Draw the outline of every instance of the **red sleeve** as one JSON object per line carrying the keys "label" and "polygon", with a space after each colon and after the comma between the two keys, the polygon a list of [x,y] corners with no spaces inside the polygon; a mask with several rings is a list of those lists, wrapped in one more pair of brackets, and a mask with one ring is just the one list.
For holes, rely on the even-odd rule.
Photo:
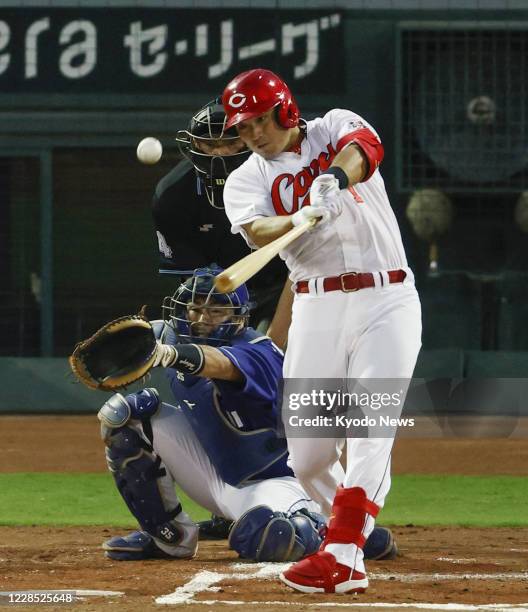
{"label": "red sleeve", "polygon": [[384,157],[384,150],[383,146],[375,134],[367,128],[363,128],[345,135],[338,141],[336,149],[338,153],[348,144],[353,143],[360,147],[366,158],[369,166],[366,174],[362,181],[363,182],[367,181],[377,169]]}

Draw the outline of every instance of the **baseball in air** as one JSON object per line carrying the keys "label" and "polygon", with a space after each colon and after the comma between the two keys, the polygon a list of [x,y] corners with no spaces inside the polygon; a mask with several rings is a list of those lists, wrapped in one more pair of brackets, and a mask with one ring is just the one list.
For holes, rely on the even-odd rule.
{"label": "baseball in air", "polygon": [[157,139],[153,137],[147,137],[140,141],[137,148],[137,157],[143,164],[152,165],[157,163],[160,159],[163,152],[163,148],[161,142]]}

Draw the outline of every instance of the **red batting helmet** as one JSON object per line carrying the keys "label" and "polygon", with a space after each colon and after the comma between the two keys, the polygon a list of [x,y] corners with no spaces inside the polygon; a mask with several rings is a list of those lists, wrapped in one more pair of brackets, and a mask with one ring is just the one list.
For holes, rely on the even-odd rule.
{"label": "red batting helmet", "polygon": [[227,117],[226,130],[245,120],[260,116],[274,107],[278,107],[277,121],[283,128],[293,128],[299,124],[299,109],[290,90],[284,81],[271,71],[263,69],[254,69],[240,74],[227,85],[222,96],[222,101]]}

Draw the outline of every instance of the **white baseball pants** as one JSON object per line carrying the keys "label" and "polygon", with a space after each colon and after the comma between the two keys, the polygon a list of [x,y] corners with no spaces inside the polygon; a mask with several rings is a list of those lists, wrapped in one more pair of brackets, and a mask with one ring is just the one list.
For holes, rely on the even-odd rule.
{"label": "white baseball pants", "polygon": [[[421,344],[421,308],[417,292],[412,281],[378,288],[369,288],[349,293],[334,291],[320,295],[296,294],[293,308],[284,368],[284,379],[296,378],[317,379],[398,379],[398,389],[407,381],[406,393],[409,380],[412,376]],[[288,444],[290,454],[289,463],[307,493],[320,504],[324,514],[329,515],[337,486],[342,484],[346,488],[361,487],[366,491],[367,497],[381,507],[390,488],[390,458],[394,437],[378,438],[347,438],[347,464],[346,473],[339,469],[339,459],[345,440],[333,438],[308,439],[289,437]],[[364,533],[368,535],[374,524],[373,519]]]}

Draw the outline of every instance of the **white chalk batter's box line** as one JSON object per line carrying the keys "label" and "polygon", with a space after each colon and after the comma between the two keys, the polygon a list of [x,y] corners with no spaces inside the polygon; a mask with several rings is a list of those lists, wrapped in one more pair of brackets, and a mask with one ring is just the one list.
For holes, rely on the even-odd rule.
{"label": "white chalk batter's box line", "polygon": [[[228,600],[195,600],[195,595],[205,592],[216,592],[220,590],[217,584],[225,580],[246,580],[250,578],[269,580],[277,578],[280,573],[288,568],[292,564],[262,563],[252,564],[237,563],[229,565],[233,573],[220,573],[208,571],[200,571],[186,584],[178,588],[172,593],[156,598],[155,603],[163,605],[193,604],[217,606],[221,605],[248,606],[283,606],[300,605],[299,601],[250,601]],[[518,604],[495,604],[477,605],[452,603],[446,604],[420,603],[407,604],[403,603],[324,602],[324,607],[349,608],[402,608],[429,610],[466,611],[471,612],[513,610],[517,612],[528,612],[528,603]],[[516,573],[488,573],[484,574],[470,573],[418,573],[404,574],[371,572],[368,577],[377,580],[395,580],[401,582],[421,582],[458,580],[462,579],[473,580],[528,580],[528,572]],[[303,602],[303,607],[310,608],[321,607],[323,602],[310,604]]]}

